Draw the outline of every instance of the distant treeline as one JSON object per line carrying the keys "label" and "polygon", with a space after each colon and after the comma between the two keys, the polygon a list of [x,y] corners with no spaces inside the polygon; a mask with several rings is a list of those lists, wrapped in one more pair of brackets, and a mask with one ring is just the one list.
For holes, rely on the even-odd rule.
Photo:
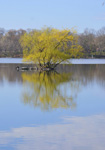
{"label": "distant treeline", "polygon": [[101,28],[100,30],[96,31],[93,29],[85,29],[83,33],[81,34],[79,34],[79,44],[83,47],[84,51],[84,57],[90,57],[92,56],[100,58],[101,57],[105,57],[105,27]]}
{"label": "distant treeline", "polygon": [[22,57],[22,51],[21,44],[20,46],[19,40],[22,34],[23,35],[26,31],[22,29],[16,30],[12,30],[6,31],[5,29],[1,28],[0,29],[0,57]]}
{"label": "distant treeline", "polygon": [[[97,31],[96,31],[92,29],[85,29],[83,33],[79,34],[78,33],[79,38],[78,43],[83,47],[84,53],[84,58],[95,57],[105,57],[105,27],[104,27]],[[21,29],[17,30],[8,30],[8,31],[2,28],[0,28],[0,57],[22,57],[23,55],[23,51],[21,46],[19,42],[20,37],[26,32],[34,31],[35,30],[29,29],[25,30]]]}

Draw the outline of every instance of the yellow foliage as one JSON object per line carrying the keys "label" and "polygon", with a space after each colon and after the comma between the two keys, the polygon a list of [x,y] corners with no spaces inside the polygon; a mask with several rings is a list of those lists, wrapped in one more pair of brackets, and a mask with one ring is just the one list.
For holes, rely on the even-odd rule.
{"label": "yellow foliage", "polygon": [[20,42],[23,48],[23,61],[32,62],[36,63],[43,67],[50,67],[54,68],[55,66],[59,64],[63,61],[66,61],[67,59],[80,57],[82,54],[82,48],[79,44],[78,46],[78,37],[75,33],[75,31],[71,32],[71,31],[67,29],[61,30],[56,29],[52,28],[45,28],[41,30],[35,30],[29,33],[26,33],[21,37]]}

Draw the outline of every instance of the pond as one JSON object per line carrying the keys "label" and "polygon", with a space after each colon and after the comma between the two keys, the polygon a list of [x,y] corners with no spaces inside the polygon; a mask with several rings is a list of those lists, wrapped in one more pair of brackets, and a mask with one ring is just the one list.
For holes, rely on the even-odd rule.
{"label": "pond", "polygon": [[104,150],[105,146],[105,64],[84,64],[62,65],[58,66],[56,72],[40,72],[40,73],[32,71],[16,71],[15,67],[18,65],[15,63],[7,64],[1,63],[0,66],[0,149],[3,150],[67,150]]}
{"label": "pond", "polygon": [[[73,64],[105,64],[105,59],[70,59],[69,62]],[[0,63],[14,63],[17,64],[15,63],[22,64],[23,63],[22,58],[0,58]],[[64,62],[63,61],[63,63],[64,63]],[[67,62],[66,63],[67,65]]]}

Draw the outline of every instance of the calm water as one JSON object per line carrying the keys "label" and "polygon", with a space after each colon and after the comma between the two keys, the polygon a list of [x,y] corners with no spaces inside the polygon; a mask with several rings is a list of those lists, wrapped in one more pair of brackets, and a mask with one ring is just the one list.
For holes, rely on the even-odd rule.
{"label": "calm water", "polygon": [[[71,58],[70,63],[75,64],[105,64],[105,59],[72,59]],[[0,63],[15,63],[16,65],[16,63],[20,64],[23,63],[22,60],[22,58],[0,58]]]}
{"label": "calm water", "polygon": [[62,66],[62,65],[57,68],[57,72],[46,73],[44,72],[40,73],[36,72],[17,72],[15,68],[17,64],[5,64],[1,63],[0,66],[0,150],[67,150],[105,150],[105,65],[100,64],[88,65],[70,65]]}

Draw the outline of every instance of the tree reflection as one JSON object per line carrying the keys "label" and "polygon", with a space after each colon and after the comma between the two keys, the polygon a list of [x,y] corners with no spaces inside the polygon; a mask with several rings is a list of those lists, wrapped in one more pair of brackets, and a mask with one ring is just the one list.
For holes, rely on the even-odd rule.
{"label": "tree reflection", "polygon": [[24,87],[22,95],[22,100],[24,103],[25,104],[30,104],[34,106],[35,107],[39,107],[43,110],[50,110],[54,108],[70,108],[76,107],[75,99],[78,91],[79,89],[79,83],[76,81],[72,81],[72,74],[70,73],[65,73],[59,74],[55,72],[44,72],[38,73],[38,72],[36,73],[30,73],[32,74],[26,73],[22,73],[23,83]]}

